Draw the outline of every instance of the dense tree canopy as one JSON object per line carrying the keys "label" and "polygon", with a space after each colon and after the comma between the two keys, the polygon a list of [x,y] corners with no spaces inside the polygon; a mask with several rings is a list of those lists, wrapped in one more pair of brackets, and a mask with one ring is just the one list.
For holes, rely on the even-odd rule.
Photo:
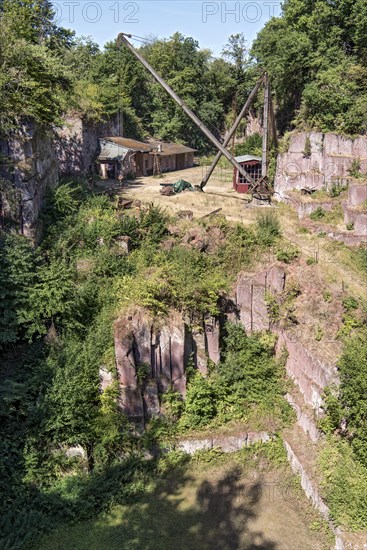
{"label": "dense tree canopy", "polygon": [[300,128],[339,132],[349,134],[365,133],[367,128],[367,8],[364,0],[343,0],[339,2],[330,2],[326,0],[285,0],[282,17],[272,19],[259,34],[252,48],[252,53],[257,62],[268,70],[273,82],[277,97],[278,109],[278,119],[283,130],[293,122]]}

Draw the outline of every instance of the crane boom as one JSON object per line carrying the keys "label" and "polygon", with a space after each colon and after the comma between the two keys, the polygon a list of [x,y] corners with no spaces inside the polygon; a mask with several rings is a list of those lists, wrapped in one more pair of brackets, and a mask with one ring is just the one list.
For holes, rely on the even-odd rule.
{"label": "crane boom", "polygon": [[118,48],[123,42],[128,48],[143,65],[152,75],[157,81],[177,103],[191,119],[206,136],[216,147],[232,164],[245,179],[252,185],[254,185],[254,181],[244,169],[231,155],[227,150],[215,137],[199,118],[194,114],[184,102],[170,87],[164,80],[151,66],[130,43],[125,36],[131,37],[131,35],[124,33],[119,33],[117,40],[117,44]]}
{"label": "crane boom", "polygon": [[[249,108],[258,90],[263,81],[263,75],[257,82],[241,111],[237,117],[233,125],[229,131],[223,143],[223,146],[226,147],[234,135],[236,131],[238,126]],[[214,170],[222,155],[221,151],[218,152],[213,161],[207,172],[202,180],[200,187],[203,189],[207,183]]]}

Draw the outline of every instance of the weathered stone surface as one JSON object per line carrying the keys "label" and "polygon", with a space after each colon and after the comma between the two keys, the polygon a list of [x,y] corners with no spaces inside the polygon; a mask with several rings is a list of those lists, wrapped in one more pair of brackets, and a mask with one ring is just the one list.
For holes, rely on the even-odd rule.
{"label": "weathered stone surface", "polygon": [[344,204],[344,222],[346,225],[352,223],[354,224],[354,235],[367,236],[367,213],[361,212],[357,209],[348,207],[347,204]]}
{"label": "weathered stone surface", "polygon": [[[353,140],[334,134],[308,133],[302,132],[291,134],[289,147],[288,151],[278,156],[274,185],[276,198],[287,200],[287,192],[292,189],[312,188],[321,189],[330,186],[334,180],[350,180],[349,170],[354,159],[359,159],[362,172],[367,172],[367,136],[361,136]],[[309,136],[311,145],[311,154],[305,158],[305,146],[307,135]]]}
{"label": "weathered stone surface", "polygon": [[183,440],[178,443],[176,447],[177,449],[182,451],[187,454],[191,455],[200,450],[209,450],[213,447],[212,438],[207,438],[205,439],[197,439]]}
{"label": "weathered stone surface", "polygon": [[249,446],[258,442],[267,442],[271,440],[271,436],[266,432],[245,432],[234,435],[209,437],[197,439],[188,439],[179,441],[176,446],[177,449],[191,455],[200,450],[209,450],[216,447],[226,453],[236,452],[246,446]]}
{"label": "weathered stone surface", "polygon": [[14,182],[16,188],[20,191],[22,208],[21,215],[21,228],[24,234],[32,238],[37,238],[36,231],[36,223],[43,204],[45,192],[48,187],[53,189],[59,182],[58,174],[57,161],[50,133],[38,125],[29,122],[23,125],[9,138],[0,142],[0,152],[9,159],[12,165],[12,173],[4,163],[1,167],[0,175]]}
{"label": "weathered stone surface", "polygon": [[116,241],[119,247],[124,254],[126,254],[130,253],[131,249],[131,238],[128,236],[118,236],[116,239]]}
{"label": "weathered stone surface", "polygon": [[288,355],[286,366],[287,373],[295,382],[299,388],[303,396],[306,403],[310,405],[315,410],[316,414],[322,414],[322,396],[325,387],[339,383],[336,366],[330,365],[324,363],[306,348],[303,342],[298,341],[284,331],[279,334],[278,343],[278,348],[287,347]]}
{"label": "weathered stone surface", "polygon": [[132,330],[131,322],[125,319],[119,319],[115,324],[115,333],[114,337],[116,365],[118,373],[120,385],[132,388],[137,388],[137,381],[135,360],[134,353],[134,338]]}
{"label": "weathered stone surface", "polygon": [[160,404],[158,394],[157,380],[148,380],[144,385],[143,395],[144,411],[146,417],[148,418],[158,416],[160,411]]}
{"label": "weathered stone surface", "polygon": [[68,448],[67,447],[66,453],[65,453],[68,458],[76,458],[74,457],[86,458],[86,453],[84,449],[81,445],[76,445]]}
{"label": "weathered stone surface", "polygon": [[265,285],[267,289],[271,290],[273,292],[280,293],[284,291],[286,278],[286,274],[284,270],[280,267],[276,265],[272,265],[266,273]]}
{"label": "weathered stone surface", "polygon": [[170,352],[171,374],[171,378],[173,389],[183,395],[186,393],[186,379],[184,359],[185,357],[185,328],[183,322],[181,326],[171,326],[170,343]]}
{"label": "weathered stone surface", "polygon": [[59,172],[60,176],[69,175],[85,174],[93,169],[93,164],[97,156],[99,144],[98,137],[119,136],[118,116],[99,122],[88,122],[83,120],[79,117],[73,115],[66,117],[64,126],[54,129],[54,148],[56,153]]}
{"label": "weathered stone surface", "polygon": [[134,354],[136,365],[143,364],[151,366],[152,364],[152,335],[153,331],[151,318],[144,313],[144,311],[140,311],[135,313],[131,324],[131,328],[134,340]]}
{"label": "weathered stone surface", "polygon": [[155,354],[156,376],[159,380],[159,383],[162,390],[165,391],[170,387],[172,375],[171,374],[171,347],[170,326],[163,326],[157,334],[155,342]]}
{"label": "weathered stone surface", "polygon": [[317,443],[321,438],[321,434],[316,425],[314,420],[303,408],[294,398],[293,396],[288,393],[285,397],[294,410],[296,414],[298,424],[302,429],[306,435],[310,438],[313,443]]}
{"label": "weathered stone surface", "polygon": [[202,331],[195,331],[192,335],[192,350],[194,355],[196,366],[201,373],[205,376],[208,370],[207,367],[207,353],[206,338],[206,334]]}
{"label": "weathered stone surface", "polygon": [[120,393],[118,402],[120,410],[130,418],[138,422],[142,422],[144,419],[144,412],[143,401],[140,389],[139,388],[120,386]]}
{"label": "weathered stone surface", "polygon": [[219,362],[220,358],[220,344],[219,346],[220,329],[218,320],[213,317],[211,317],[205,320],[205,336],[206,348],[209,359],[216,364]]}
{"label": "weathered stone surface", "polygon": [[270,329],[270,321],[265,302],[265,294],[266,290],[265,283],[265,277],[264,273],[259,274],[259,275],[240,277],[238,281],[236,290],[237,302],[240,314],[240,319],[247,332],[266,330]]}
{"label": "weathered stone surface", "polygon": [[348,197],[347,201],[349,206],[351,207],[360,205],[367,201],[367,183],[361,184],[350,183],[348,187]]}
{"label": "weathered stone surface", "polygon": [[212,444],[213,448],[220,448],[224,452],[228,453],[235,452],[241,449],[247,445],[248,435],[246,432],[245,434],[241,434],[234,436],[223,436],[213,437]]}
{"label": "weathered stone surface", "polygon": [[112,384],[114,379],[113,374],[111,371],[106,369],[105,367],[101,366],[99,370],[100,386],[100,388],[101,392],[105,391]]}

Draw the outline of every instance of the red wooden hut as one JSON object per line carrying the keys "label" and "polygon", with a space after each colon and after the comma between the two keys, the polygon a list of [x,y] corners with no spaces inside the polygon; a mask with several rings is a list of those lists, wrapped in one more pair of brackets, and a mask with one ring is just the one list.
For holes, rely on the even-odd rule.
{"label": "red wooden hut", "polygon": [[[261,157],[250,155],[244,155],[235,157],[235,159],[246,171],[252,179],[256,182],[261,178],[262,171],[261,166]],[[234,168],[233,175],[233,187],[237,192],[242,193],[247,193],[249,189],[249,184],[244,177],[240,174],[236,168]]]}

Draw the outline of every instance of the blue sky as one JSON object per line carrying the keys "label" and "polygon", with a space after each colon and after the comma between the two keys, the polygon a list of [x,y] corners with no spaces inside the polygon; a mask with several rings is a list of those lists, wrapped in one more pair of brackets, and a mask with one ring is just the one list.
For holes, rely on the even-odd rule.
{"label": "blue sky", "polygon": [[201,48],[210,48],[215,55],[219,55],[228,38],[232,34],[243,32],[249,44],[253,41],[257,33],[272,16],[280,14],[281,9],[279,0],[220,1],[182,0],[160,0],[156,2],[151,0],[122,1],[116,0],[100,0],[96,1],[82,0],[58,0],[53,2],[59,24],[67,28],[75,30],[78,35],[90,36],[101,46],[115,38],[120,31],[145,37],[151,35],[161,38],[168,37],[177,31],[187,36],[191,36],[198,40]]}

